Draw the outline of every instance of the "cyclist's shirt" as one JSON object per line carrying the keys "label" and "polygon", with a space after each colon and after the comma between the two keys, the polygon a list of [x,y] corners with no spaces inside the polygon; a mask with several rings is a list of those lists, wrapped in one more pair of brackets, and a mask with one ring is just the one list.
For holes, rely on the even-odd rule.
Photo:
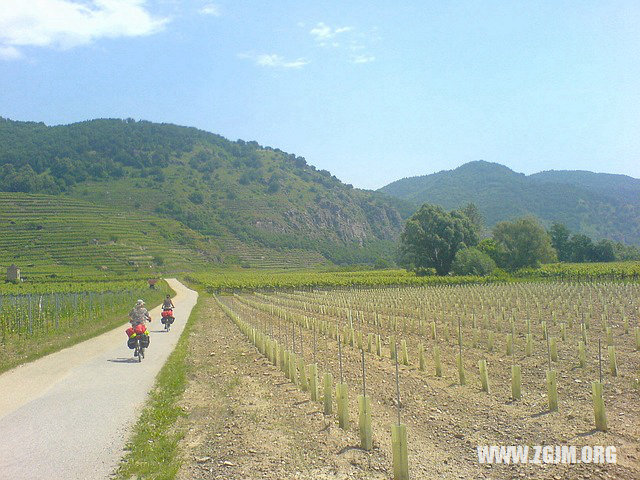
{"label": "cyclist's shirt", "polygon": [[174,306],[171,299],[165,299],[163,302],[163,308],[165,309],[169,309],[174,307]]}
{"label": "cyclist's shirt", "polygon": [[148,318],[149,318],[149,314],[146,308],[142,307],[134,307],[129,314],[130,319],[130,323],[135,324],[140,323],[145,324]]}

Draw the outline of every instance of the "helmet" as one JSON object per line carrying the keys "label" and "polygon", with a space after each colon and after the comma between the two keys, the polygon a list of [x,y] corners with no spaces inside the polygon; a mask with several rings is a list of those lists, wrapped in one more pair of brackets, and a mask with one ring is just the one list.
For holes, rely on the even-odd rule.
{"label": "helmet", "polygon": [[142,299],[138,299],[136,303],[136,306],[144,306],[145,303],[144,302]]}
{"label": "helmet", "polygon": [[168,294],[167,293],[166,298],[170,298],[170,295]]}

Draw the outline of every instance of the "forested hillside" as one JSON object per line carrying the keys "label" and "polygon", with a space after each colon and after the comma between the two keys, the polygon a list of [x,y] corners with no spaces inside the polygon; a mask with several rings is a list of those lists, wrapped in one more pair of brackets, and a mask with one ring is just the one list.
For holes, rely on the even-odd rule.
{"label": "forested hillside", "polygon": [[527,176],[495,163],[477,161],[468,163],[454,170],[440,172],[430,175],[401,179],[384,187],[379,191],[412,203],[416,207],[425,202],[441,205],[447,209],[454,209],[471,202],[477,205],[489,227],[500,221],[531,214],[541,219],[547,227],[554,222],[563,223],[572,230],[597,239],[606,238],[630,244],[640,244],[640,180],[622,175],[599,174],[579,171],[549,171]]}
{"label": "forested hillside", "polygon": [[309,253],[300,263],[316,263],[325,259],[335,263],[369,263],[392,258],[395,244],[403,222],[399,209],[406,215],[411,212],[401,201],[390,199],[379,193],[356,189],[341,182],[330,173],[307,164],[304,158],[252,142],[230,141],[220,136],[193,128],[142,121],[105,119],[51,127],[40,123],[22,122],[0,119],[0,191],[59,195],[113,208],[177,220],[203,237],[204,241],[220,248],[222,261],[257,265],[280,252],[285,258],[288,251]]}

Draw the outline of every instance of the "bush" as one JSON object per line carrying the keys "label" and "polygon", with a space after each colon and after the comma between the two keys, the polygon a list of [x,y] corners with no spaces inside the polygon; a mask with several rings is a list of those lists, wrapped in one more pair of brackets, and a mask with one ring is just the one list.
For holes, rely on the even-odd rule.
{"label": "bush", "polygon": [[191,203],[200,205],[204,203],[204,195],[200,192],[197,191],[190,194],[189,194],[188,198],[191,202]]}
{"label": "bush", "polygon": [[490,256],[474,247],[470,247],[458,251],[455,256],[452,266],[452,271],[457,275],[470,275],[485,276],[491,274],[496,267],[496,264]]}
{"label": "bush", "polygon": [[416,276],[420,277],[429,276],[436,276],[437,272],[435,268],[432,268],[429,267],[425,268],[416,268],[415,271]]}

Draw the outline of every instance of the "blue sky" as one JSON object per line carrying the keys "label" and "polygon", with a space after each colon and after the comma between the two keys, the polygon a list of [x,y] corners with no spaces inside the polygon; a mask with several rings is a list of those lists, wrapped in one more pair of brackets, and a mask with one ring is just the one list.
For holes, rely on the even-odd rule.
{"label": "blue sky", "polygon": [[360,188],[377,188],[402,177],[431,173],[480,159],[501,163],[526,174],[549,169],[580,169],[640,176],[640,2],[634,1],[453,1],[320,1],[34,0],[0,0],[0,117],[57,124],[102,117],[134,118],[193,126],[235,139],[251,140],[305,157],[307,161]]}

